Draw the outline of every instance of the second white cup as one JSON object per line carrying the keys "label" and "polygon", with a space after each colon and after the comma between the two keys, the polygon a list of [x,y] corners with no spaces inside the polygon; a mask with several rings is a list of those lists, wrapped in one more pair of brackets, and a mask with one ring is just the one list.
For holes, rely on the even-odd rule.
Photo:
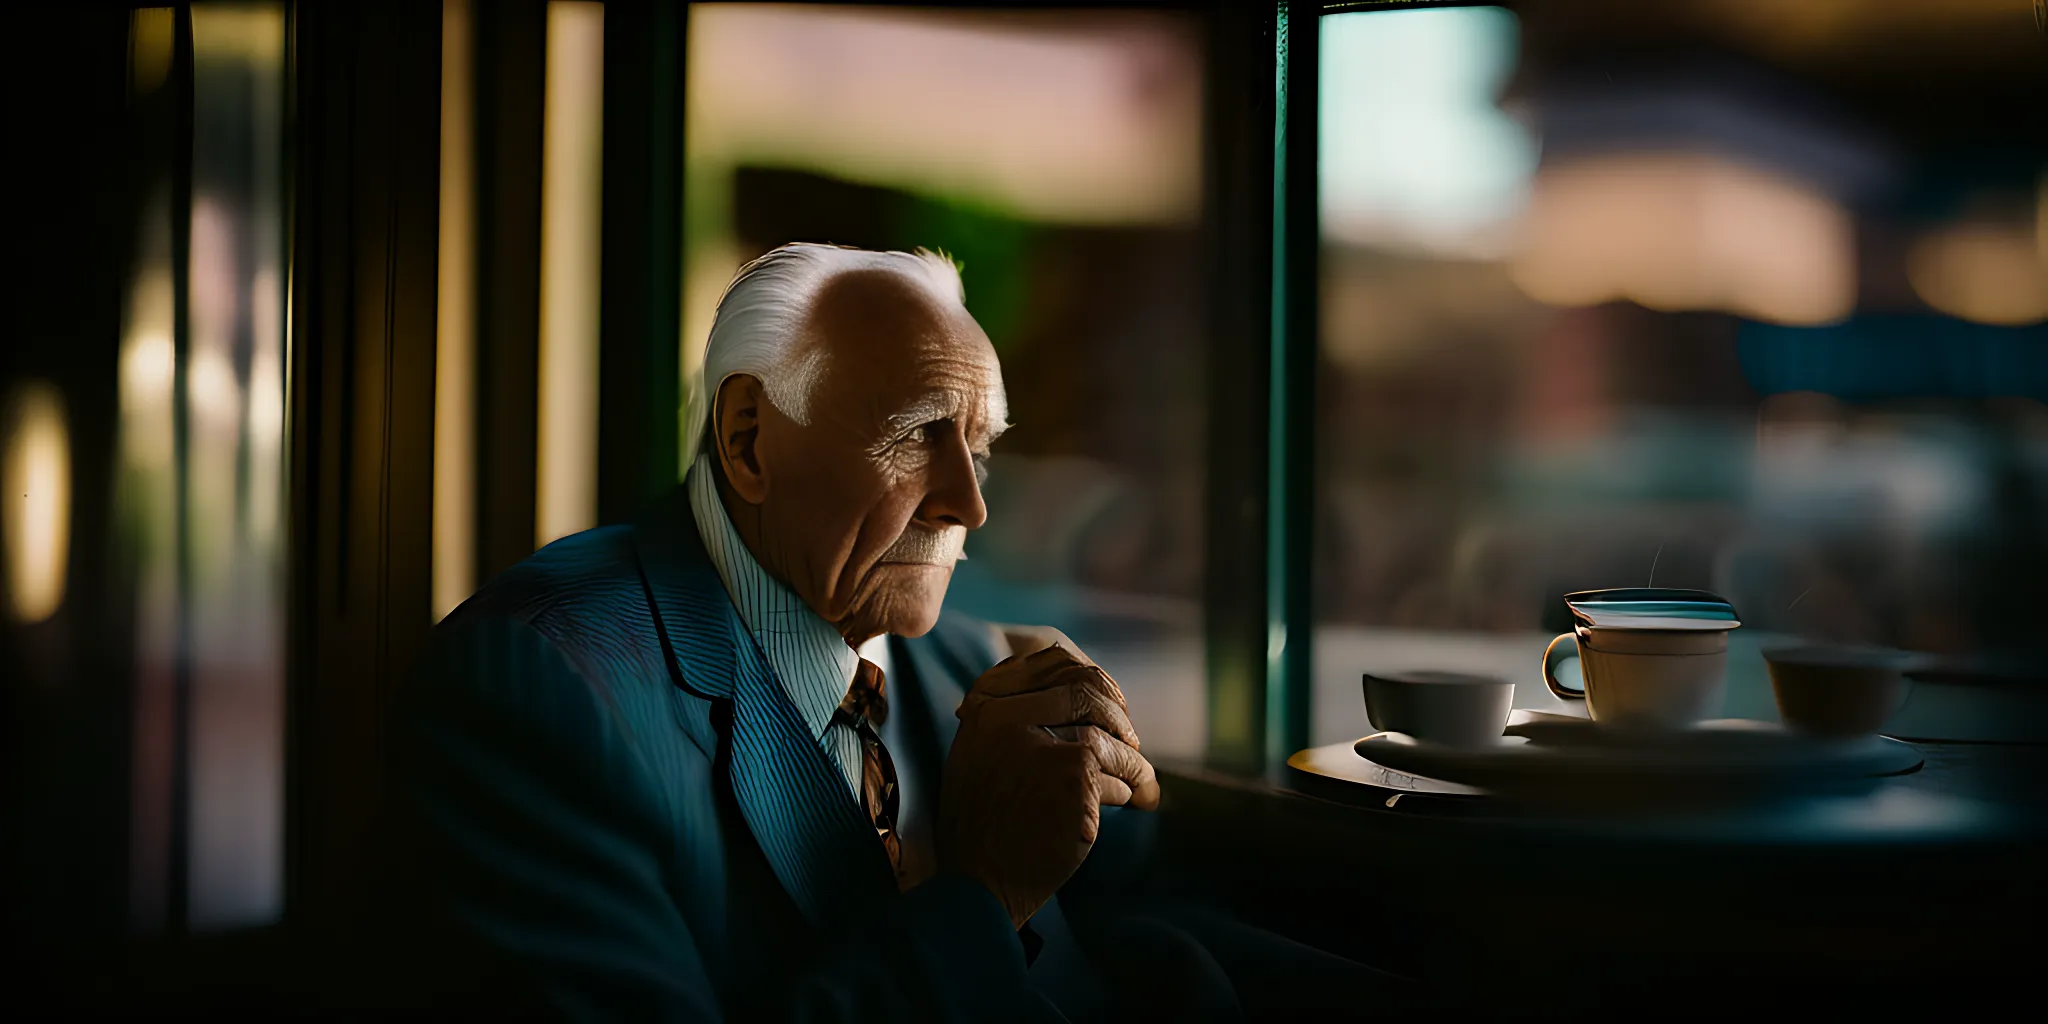
{"label": "second white cup", "polygon": [[1513,684],[1493,677],[1434,671],[1364,673],[1363,686],[1369,722],[1375,730],[1401,732],[1425,742],[1464,747],[1481,746],[1500,740],[1513,704]]}

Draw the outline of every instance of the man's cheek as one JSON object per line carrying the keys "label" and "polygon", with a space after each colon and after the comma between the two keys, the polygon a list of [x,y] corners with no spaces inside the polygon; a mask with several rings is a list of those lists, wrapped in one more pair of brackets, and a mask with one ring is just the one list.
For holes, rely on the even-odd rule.
{"label": "man's cheek", "polygon": [[908,528],[916,512],[915,501],[891,500],[882,501],[869,509],[862,530],[861,548],[878,558],[899,540]]}

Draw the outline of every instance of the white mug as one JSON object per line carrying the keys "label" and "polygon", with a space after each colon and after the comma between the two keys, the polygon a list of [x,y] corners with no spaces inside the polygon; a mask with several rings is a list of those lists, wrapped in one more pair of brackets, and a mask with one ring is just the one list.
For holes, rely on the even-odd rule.
{"label": "white mug", "polygon": [[1483,746],[1499,740],[1511,712],[1514,686],[1510,681],[1494,677],[1435,671],[1363,673],[1362,681],[1368,719],[1374,730],[1400,732],[1422,741],[1454,746]]}
{"label": "white mug", "polygon": [[[1719,630],[1602,629],[1581,625],[1573,632],[1556,637],[1545,652],[1544,681],[1554,695],[1566,699],[1585,699],[1591,717],[1600,723],[1643,728],[1682,728],[1719,715],[1724,701],[1727,633]],[[1582,693],[1560,684],[1555,671],[1559,662],[1575,655],[1579,658],[1584,688]]]}

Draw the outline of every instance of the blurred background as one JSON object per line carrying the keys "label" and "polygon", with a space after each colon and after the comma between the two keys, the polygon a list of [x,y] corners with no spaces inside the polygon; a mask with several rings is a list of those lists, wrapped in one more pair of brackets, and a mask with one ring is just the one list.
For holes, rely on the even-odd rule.
{"label": "blurred background", "polygon": [[[1361,735],[1360,670],[1429,667],[1530,676],[1572,590],[1647,584],[1715,589],[1742,613],[1741,646],[1792,636],[1892,645],[2021,675],[2048,653],[2038,588],[2048,562],[2048,17],[2033,0],[1575,0],[1507,5],[1327,4],[1308,86],[1275,103],[1274,5],[1210,3],[984,7],[552,2],[32,4],[6,88],[18,216],[0,399],[6,717],[19,927],[52,957],[120,942],[259,935],[343,918],[374,801],[382,708],[430,626],[492,576],[555,537],[626,517],[678,480],[681,432],[714,302],[740,264],[789,240],[944,249],[963,264],[968,304],[1001,354],[1015,423],[991,465],[989,526],[971,537],[949,601],[959,612],[1063,627],[1123,683],[1151,756],[1257,774],[1299,745]],[[1292,363],[1271,343],[1307,329]]]}
{"label": "blurred background", "polygon": [[[1559,594],[1647,583],[1714,590],[1734,603],[1745,625],[1730,641],[1750,651],[1789,636],[1896,647],[1972,660],[2038,659],[2048,646],[2037,585],[2048,571],[2048,126],[2048,50],[2026,4],[1981,0],[1689,1],[1654,5],[1572,3],[1339,13],[1323,19],[1320,76],[1320,345],[1317,367],[1315,742],[1352,738],[1366,728],[1355,698],[1359,670],[1444,666],[1523,677],[1568,621]],[[1762,673],[1761,659],[1733,657],[1730,671]],[[1768,717],[1768,701],[1727,713]]]}
{"label": "blurred background", "polygon": [[948,594],[949,608],[998,621],[1060,624],[1119,678],[1148,722],[1147,741],[1168,756],[1199,758],[1203,739],[1201,622],[1205,405],[1202,231],[1204,59],[1200,21],[1179,11],[929,11],[706,4],[691,8],[685,120],[683,367],[697,366],[718,296],[741,264],[787,241],[823,241],[885,249],[938,248],[962,264],[968,304],[1002,359],[1014,426],[990,461],[988,526],[974,534]]}

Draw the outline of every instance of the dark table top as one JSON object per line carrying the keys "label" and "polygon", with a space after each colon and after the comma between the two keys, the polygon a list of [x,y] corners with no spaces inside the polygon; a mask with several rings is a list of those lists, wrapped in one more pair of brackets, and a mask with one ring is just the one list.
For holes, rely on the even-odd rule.
{"label": "dark table top", "polygon": [[[1387,771],[1361,758],[1351,749],[1357,737],[1296,752],[1274,781],[1286,789],[1357,807],[1375,815],[1376,828],[1428,828],[1423,820],[1459,818],[1460,834],[1570,836],[1603,841],[1682,842],[1729,846],[1891,846],[1936,843],[1998,843],[2039,838],[2048,815],[2048,688],[1915,682],[1882,732],[1909,744],[1923,759],[1917,770],[1877,780],[1859,793],[1714,808],[1635,806],[1609,813],[1574,813],[1519,807],[1463,787]],[[1779,716],[1761,649],[1783,639],[1740,631],[1730,639],[1724,714],[1731,718],[1776,724]],[[1516,715],[1586,715],[1583,701],[1558,701],[1531,672],[1514,673]],[[1535,662],[1535,656],[1516,648],[1513,660]]]}
{"label": "dark table top", "polygon": [[1872,779],[1864,791],[1720,806],[1644,806],[1565,813],[1540,807],[1516,806],[1465,787],[1390,771],[1360,757],[1348,742],[1301,751],[1289,760],[1283,783],[1296,792],[1361,808],[1386,828],[1428,828],[1431,819],[1457,819],[1462,831],[1527,832],[1649,842],[1668,841],[1730,845],[1836,845],[2006,842],[2042,838],[2048,821],[2042,806],[2048,780],[2048,745],[1933,743],[1911,743],[1922,757],[1921,767],[1904,774]]}
{"label": "dark table top", "polygon": [[[1881,1009],[1910,996],[1944,998],[1944,993],[2011,993],[2047,952],[2037,923],[2048,916],[2048,844],[2015,779],[2042,771],[2043,748],[1929,744],[1921,771],[1881,781],[1866,794],[1794,802],[1770,809],[1611,814],[1562,814],[1403,795],[1387,808],[1388,791],[1322,773],[1291,768],[1281,781],[1234,778],[1187,768],[1162,767],[1161,861],[1254,923],[1321,949],[1428,982],[1438,990],[1517,1010],[1532,992],[1554,1008],[1662,1005],[1630,1001],[1660,992],[1687,992],[1687,1006],[1739,1008],[1760,992],[1799,993]],[[1590,965],[1616,984],[1577,987]]]}
{"label": "dark table top", "polygon": [[[1593,962],[1642,986],[1679,986],[1705,1000],[1718,991],[1738,1004],[1760,983],[1827,996],[1854,990],[1883,1005],[1906,988],[1985,993],[2029,972],[2045,951],[2038,926],[2048,907],[2048,743],[1932,742],[1910,740],[1922,763],[1909,773],[1872,779],[1859,791],[1754,803],[1578,809],[1520,805],[1462,788],[1378,770],[1342,741],[1300,752],[1268,779],[1233,778],[1188,766],[1160,765],[1165,794],[1160,816],[1165,862],[1198,878],[1246,917],[1311,945],[1454,988],[1483,977],[1502,992],[1523,984],[1549,991]],[[1908,715],[1919,734],[1957,722],[1981,735],[1993,713],[1964,703],[1969,694],[1931,694],[1975,716]],[[1730,713],[1763,720],[1768,699],[1731,680]],[[1555,713],[1561,708],[1545,694],[1516,706]]]}

